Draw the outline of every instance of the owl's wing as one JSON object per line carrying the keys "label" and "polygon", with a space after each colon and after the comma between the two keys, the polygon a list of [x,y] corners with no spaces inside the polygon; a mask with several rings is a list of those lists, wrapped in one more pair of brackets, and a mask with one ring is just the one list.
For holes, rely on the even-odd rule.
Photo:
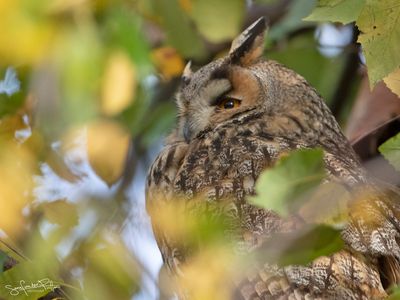
{"label": "owl's wing", "polygon": [[354,199],[350,206],[350,220],[348,225],[344,230],[342,234],[344,241],[353,249],[369,257],[375,258],[378,264],[380,276],[383,284],[385,288],[400,284],[400,249],[399,245],[400,241],[400,189],[383,183],[376,184],[372,183],[368,186],[364,186],[362,191],[356,191]]}
{"label": "owl's wing", "polygon": [[165,204],[171,203],[175,196],[173,188],[173,183],[182,161],[187,151],[188,144],[181,142],[176,142],[166,145],[156,158],[151,167],[147,176],[146,187],[146,208],[151,218],[153,230],[157,243],[162,255],[165,264],[167,264],[169,270],[177,270],[182,256],[176,242],[169,236],[165,234],[165,230],[161,227],[163,222],[158,222],[160,217],[164,215],[163,208],[167,207]]}
{"label": "owl's wing", "polygon": [[320,257],[307,266],[291,266],[280,269],[269,266],[259,266],[252,270],[240,284],[235,294],[234,299],[248,300],[253,299],[384,299],[387,295],[381,284],[377,267],[372,263],[364,258],[348,251],[343,250],[328,257],[326,256]]}
{"label": "owl's wing", "polygon": [[395,186],[371,184],[356,188],[353,192],[353,197],[349,206],[349,223],[341,234],[347,245],[346,249],[329,256],[320,257],[306,266],[291,266],[283,268],[272,267],[268,264],[256,266],[238,286],[235,299],[367,299],[381,299],[386,298],[388,289],[400,283],[399,243],[400,233],[400,192]]}

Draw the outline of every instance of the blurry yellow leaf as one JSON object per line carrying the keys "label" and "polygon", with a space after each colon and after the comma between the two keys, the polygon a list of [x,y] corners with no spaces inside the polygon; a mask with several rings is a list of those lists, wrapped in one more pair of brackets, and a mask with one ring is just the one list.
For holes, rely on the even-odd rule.
{"label": "blurry yellow leaf", "polygon": [[97,121],[88,125],[87,132],[87,150],[90,164],[99,177],[101,177],[106,183],[110,185],[116,182],[122,174],[130,142],[130,136],[119,124],[109,121]]}
{"label": "blurry yellow leaf", "polygon": [[181,7],[185,12],[189,13],[191,11],[192,7],[192,5],[191,0],[179,0],[179,3]]}
{"label": "blurry yellow leaf", "polygon": [[208,247],[204,249],[194,257],[187,260],[182,268],[182,271],[185,275],[179,278],[179,283],[190,296],[190,299],[202,300],[203,299],[217,299],[222,300],[227,299],[231,299],[232,286],[229,284],[234,276],[233,271],[235,263],[235,257],[226,244],[225,247]]}
{"label": "blurry yellow leaf", "polygon": [[2,63],[14,64],[15,65],[23,63],[34,63],[41,59],[46,53],[50,46],[52,37],[56,27],[51,24],[48,20],[44,18],[44,11],[45,5],[41,4],[35,9],[31,9],[33,5],[30,1],[15,0],[11,1],[0,1],[0,56],[2,59]]}
{"label": "blurry yellow leaf", "polygon": [[184,66],[184,62],[181,56],[177,52],[174,48],[170,47],[161,47],[152,51],[152,58],[156,66],[164,77],[168,80],[173,77],[180,76],[183,70]]}
{"label": "blurry yellow leaf", "polygon": [[400,68],[396,68],[398,69],[396,70],[383,79],[385,83],[390,89],[392,92],[396,94],[400,97]]}
{"label": "blurry yellow leaf", "polygon": [[89,1],[85,0],[54,0],[50,3],[48,11],[54,14],[65,12],[68,11],[72,11],[76,10],[77,11],[80,9],[87,9],[87,5],[89,4]]}
{"label": "blurry yellow leaf", "polygon": [[122,52],[115,52],[110,57],[107,64],[103,81],[102,90],[102,111],[107,115],[114,116],[126,109],[131,103],[135,96],[136,86],[136,74],[134,66],[128,56],[128,55]]}
{"label": "blurry yellow leaf", "polygon": [[[183,200],[176,197],[174,201],[168,202],[156,200],[147,207],[152,217],[154,228],[161,230],[167,235],[173,237],[174,240],[184,243],[187,246],[195,246],[199,244],[206,245],[225,243],[229,238],[231,241],[234,236],[234,231],[232,228],[232,222],[227,215],[220,213],[217,218],[212,212],[211,204],[205,201],[201,197],[191,200],[190,205]],[[229,211],[231,205],[219,204],[213,209],[221,211]],[[227,230],[231,232],[231,236],[226,235]],[[153,196],[157,199],[157,195]]]}
{"label": "blurry yellow leaf", "polygon": [[29,194],[32,187],[32,181],[31,177],[33,172],[34,161],[32,156],[26,149],[21,146],[11,142],[6,142],[2,141],[0,145],[0,173],[2,177],[0,181],[0,210],[1,214],[0,223],[0,228],[6,232],[9,236],[13,237],[21,230],[24,225],[24,219],[22,214],[22,210],[29,201]]}
{"label": "blurry yellow leaf", "polygon": [[76,206],[63,200],[58,200],[56,201],[42,204],[42,208],[45,216],[49,222],[57,224],[68,227],[76,225],[78,223],[78,219],[77,210]]}

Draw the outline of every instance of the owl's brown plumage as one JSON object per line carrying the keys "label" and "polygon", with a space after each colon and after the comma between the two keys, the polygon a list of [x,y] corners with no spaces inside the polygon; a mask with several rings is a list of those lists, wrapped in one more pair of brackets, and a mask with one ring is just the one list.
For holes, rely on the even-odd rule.
{"label": "owl's brown plumage", "polygon": [[[222,210],[239,225],[238,249],[245,252],[254,250],[273,233],[290,231],[301,225],[299,221],[283,219],[273,212],[252,205],[247,202],[246,196],[254,193],[255,182],[262,171],[272,166],[282,154],[295,149],[320,147],[324,149],[324,158],[329,178],[350,188],[366,182],[366,176],[355,154],[330,111],[315,89],[310,86],[303,77],[275,62],[262,59],[265,22],[260,19],[243,32],[233,43],[230,52],[227,56],[212,62],[193,73],[187,68],[184,73],[180,90],[177,97],[178,115],[177,127],[168,138],[165,146],[152,165],[147,180],[146,197],[156,237],[166,266],[174,274],[181,276],[180,265],[185,263],[185,251],[157,225],[157,209],[162,209],[164,203],[174,202],[178,198],[190,203],[195,198],[208,203],[218,203],[222,205]],[[398,282],[400,249],[397,243],[400,225],[399,218],[400,206],[382,200],[378,193],[374,191],[366,201],[358,201],[357,205],[362,208],[362,213],[350,210],[350,222],[342,233],[348,248],[328,257],[318,258],[307,266],[294,266],[279,268],[266,264],[256,267],[237,287],[235,297],[241,299],[267,299],[280,297],[290,299],[317,298],[358,299],[382,298],[386,296],[385,288],[391,283]],[[367,222],[363,219],[366,211],[373,216],[373,222]]]}

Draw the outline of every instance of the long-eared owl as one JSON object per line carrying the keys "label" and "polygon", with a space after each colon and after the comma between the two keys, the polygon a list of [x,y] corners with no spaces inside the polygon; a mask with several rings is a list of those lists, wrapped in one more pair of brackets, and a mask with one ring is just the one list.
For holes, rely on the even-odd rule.
{"label": "long-eared owl", "polygon": [[[295,149],[321,147],[324,151],[324,160],[329,179],[342,182],[349,188],[367,182],[367,176],[362,168],[356,155],[324,101],[302,76],[276,62],[263,59],[265,22],[262,17],[254,23],[235,39],[228,54],[193,72],[189,64],[185,69],[177,98],[178,115],[176,127],[167,139],[164,147],[149,170],[146,190],[147,204],[156,238],[166,267],[170,273],[176,276],[183,276],[181,267],[185,262],[187,253],[157,223],[158,210],[163,210],[163,204],[173,202],[178,198],[190,203],[196,199],[209,203],[223,203],[225,213],[238,224],[239,230],[236,246],[246,253],[257,249],[270,234],[290,231],[299,226],[297,221],[283,219],[274,212],[249,204],[247,197],[255,193],[255,184],[261,172],[274,165],[281,155]],[[362,214],[350,213],[350,220],[341,233],[347,247],[332,255],[318,258],[306,266],[289,266],[282,268],[274,268],[265,264],[258,266],[251,277],[244,276],[234,295],[239,299],[312,299],[316,298],[359,299],[383,298],[387,296],[385,289],[391,284],[399,281],[399,265],[400,249],[397,242],[399,231],[399,206],[375,197],[367,203],[358,205],[374,218],[372,224],[364,221]],[[187,212],[179,210],[176,214]]]}

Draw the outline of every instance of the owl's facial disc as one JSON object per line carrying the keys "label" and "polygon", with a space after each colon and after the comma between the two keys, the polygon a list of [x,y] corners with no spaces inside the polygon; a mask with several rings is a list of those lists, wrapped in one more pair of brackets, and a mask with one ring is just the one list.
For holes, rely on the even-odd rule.
{"label": "owl's facial disc", "polygon": [[[186,141],[190,141],[194,137],[201,131],[210,126],[210,118],[215,112],[216,105],[214,102],[222,95],[226,94],[232,87],[230,81],[227,79],[218,79],[216,80],[211,80],[195,94],[190,95],[193,96],[186,100],[186,109],[180,117],[184,119],[182,131],[184,137]],[[209,105],[212,101],[213,105]]]}

